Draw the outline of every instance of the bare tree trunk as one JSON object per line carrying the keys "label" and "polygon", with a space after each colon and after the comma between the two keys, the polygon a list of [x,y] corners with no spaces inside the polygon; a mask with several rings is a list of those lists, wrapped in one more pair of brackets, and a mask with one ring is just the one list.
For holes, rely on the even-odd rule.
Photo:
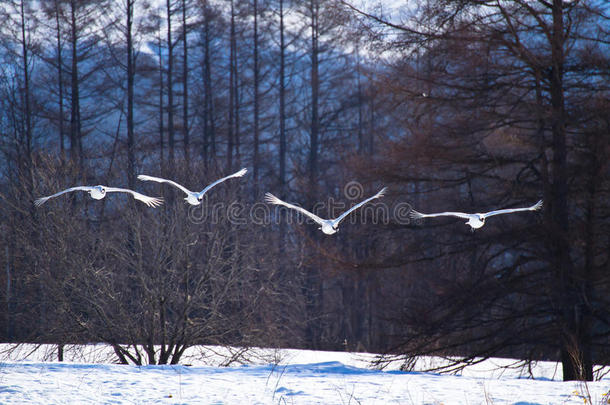
{"label": "bare tree trunk", "polygon": [[202,76],[204,83],[204,94],[203,119],[202,138],[201,157],[203,161],[205,169],[207,169],[209,164],[209,155],[210,137],[208,121],[209,121],[209,112],[207,96],[208,97],[207,87],[206,60],[206,56],[204,52],[204,61],[202,71]]}
{"label": "bare tree trunk", "polygon": [[80,107],[79,82],[78,71],[78,51],[77,49],[78,43],[75,0],[71,0],[70,3],[72,60],[71,63],[71,106],[70,127],[71,159],[74,163],[78,162],[82,172],[84,168],[84,163],[81,134]]}
{"label": "bare tree trunk", "polygon": [[188,52],[187,35],[186,12],[186,0],[182,0],[182,19],[183,41],[183,79],[182,77],[183,85],[183,142],[184,154],[187,167],[189,167],[190,162],[189,153],[189,131],[188,108]]}
{"label": "bare tree trunk", "polygon": [[553,0],[552,11],[553,22],[552,26],[551,53],[552,64],[550,78],[552,147],[553,152],[551,193],[552,227],[557,232],[551,232],[555,251],[556,265],[560,283],[562,308],[561,312],[563,326],[561,355],[564,380],[593,380],[590,348],[583,340],[590,332],[582,333],[582,311],[585,304],[581,295],[582,282],[574,275],[574,268],[570,254],[568,199],[568,179],[566,133],[566,117],[564,93],[564,67],[565,57],[564,53],[565,37],[563,0]]}
{"label": "bare tree trunk", "polygon": [[375,96],[373,95],[370,99],[369,106],[370,104],[369,121],[369,129],[368,133],[369,133],[367,145],[368,149],[368,153],[371,157],[373,155],[375,150],[374,147],[374,136],[376,128],[375,102]]}
{"label": "bare tree trunk", "polygon": [[[22,0],[20,4],[20,8],[22,43],[22,56],[23,66],[24,86],[25,116],[26,157],[28,165],[28,171],[31,171],[32,147],[32,132],[30,94],[30,88],[29,65],[28,40],[26,36],[26,26],[24,5],[24,1]],[[31,176],[28,176],[28,191],[31,191],[32,182],[31,181]]]}
{"label": "bare tree trunk", "polygon": [[[309,206],[313,206],[315,196],[317,195],[318,159],[319,115],[319,54],[318,43],[319,29],[318,25],[319,9],[318,0],[310,0],[309,7],[311,22],[311,100],[310,146],[308,164],[308,172],[309,192],[307,200]],[[308,325],[306,331],[306,338],[313,348],[317,348],[320,343],[320,336],[322,328],[320,318],[321,314],[320,310],[323,306],[322,282],[320,274],[320,263],[318,259],[313,259],[312,268],[307,270],[305,288],[308,316]]]}
{"label": "bare tree trunk", "polygon": [[318,59],[319,55],[318,46],[318,19],[319,7],[318,0],[310,0],[311,26],[311,116],[310,139],[310,147],[308,165],[310,193],[316,195],[316,185],[318,158],[319,114],[318,106],[319,100],[319,64]]}
{"label": "bare tree trunk", "polygon": [[59,16],[59,1],[55,0],[55,16],[56,28],[57,50],[58,87],[58,94],[59,110],[58,117],[60,152],[62,162],[65,162],[65,138],[64,120],[63,79],[63,62],[62,53],[61,32]]}
{"label": "bare tree trunk", "polygon": [[[12,262],[12,257],[10,253],[13,249],[9,249],[9,244],[12,245],[10,241],[5,245],[6,275],[6,294],[5,298],[6,302],[6,337],[9,342],[12,338],[12,320],[11,311],[12,313],[11,296],[12,290],[11,286],[12,276],[11,272]],[[8,240],[15,240],[12,238]]]}
{"label": "bare tree trunk", "polygon": [[174,175],[175,161],[175,157],[174,153],[175,141],[174,116],[173,85],[173,51],[172,34],[171,17],[172,13],[171,4],[171,0],[166,0],[167,16],[167,34],[168,52],[167,75],[167,92],[168,104],[167,108],[168,120],[168,167],[170,175]]}
{"label": "bare tree trunk", "polygon": [[355,53],[356,51],[356,65],[357,90],[358,104],[358,141],[357,150],[359,154],[362,154],[364,150],[364,117],[363,119],[364,111],[364,100],[361,79],[361,67],[359,47],[357,43]]}
{"label": "bare tree trunk", "polygon": [[214,118],[214,108],[212,86],[211,59],[210,50],[210,26],[208,5],[206,0],[203,5],[204,11],[204,72],[203,76],[204,84],[204,142],[203,149],[204,157],[204,164],[207,166],[209,160],[208,153],[208,147],[212,158],[216,158],[216,140]]}
{"label": "bare tree trunk", "polygon": [[134,189],[136,173],[135,164],[135,150],[134,127],[134,83],[135,75],[133,51],[132,26],[133,24],[133,11],[135,0],[127,0],[126,5],[126,31],[127,53],[127,158],[128,166],[127,171],[128,185],[130,189]]}
{"label": "bare tree trunk", "polygon": [[[279,170],[280,198],[285,200],[287,196],[286,173],[286,156],[287,152],[286,131],[286,79],[285,75],[286,53],[284,15],[284,0],[279,0],[279,7],[280,29],[280,75],[279,79],[280,83],[279,90],[279,124],[280,128],[279,139]],[[286,226],[286,221],[280,219],[280,251],[284,251],[285,246]]]}
{"label": "bare tree trunk", "polygon": [[159,69],[159,139],[160,161],[160,169],[162,173],[165,171],[164,158],[164,112],[163,85],[163,59],[161,45],[162,43],[159,30],[159,35],[158,39],[159,45],[158,51]]}
{"label": "bare tree trunk", "polygon": [[232,53],[233,61],[233,79],[234,83],[232,88],[234,92],[234,136],[235,158],[239,165],[241,159],[240,150],[240,109],[239,86],[239,71],[238,62],[237,39],[235,17],[235,13],[232,11],[231,35],[234,53]]}
{"label": "bare tree trunk", "polygon": [[[32,115],[31,100],[30,77],[29,67],[30,63],[29,54],[29,39],[26,34],[26,19],[24,5],[24,0],[21,0],[20,4],[21,32],[22,54],[24,89],[24,103],[25,115],[23,119],[25,126],[25,156],[20,159],[21,179],[25,181],[25,195],[27,199],[31,199],[33,192],[33,172],[32,149],[33,136],[32,133]],[[30,218],[35,219],[36,213],[33,204],[30,204]],[[36,238],[38,234],[34,233],[31,238]]]}
{"label": "bare tree trunk", "polygon": [[231,0],[230,8],[231,6],[230,45],[229,80],[230,81],[229,88],[229,113],[228,132],[227,155],[227,167],[229,171],[233,166],[234,130],[235,121],[236,119],[234,115],[236,100],[236,66],[235,68],[236,61],[235,52],[236,54],[235,21],[235,13],[233,0]]}
{"label": "bare tree trunk", "polygon": [[254,180],[255,197],[258,192],[259,162],[259,81],[259,71],[258,30],[258,1],[254,0],[253,21],[254,19],[253,46],[253,57],[254,95],[254,126],[253,130],[254,134],[253,151],[253,182]]}

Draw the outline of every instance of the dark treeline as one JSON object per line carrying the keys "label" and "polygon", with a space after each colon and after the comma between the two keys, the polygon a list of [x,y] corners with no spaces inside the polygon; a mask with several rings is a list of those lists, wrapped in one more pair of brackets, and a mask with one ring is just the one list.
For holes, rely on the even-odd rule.
{"label": "dark treeline", "polygon": [[[608,5],[602,1],[413,1],[399,19],[387,19],[380,11],[337,0],[207,0],[37,1],[3,1],[0,56],[0,230],[1,340],[57,343],[103,342],[113,345],[120,363],[178,363],[184,350],[198,343],[373,351],[404,359],[406,369],[420,355],[456,356],[455,368],[491,356],[561,360],[565,379],[593,379],[595,365],[610,364],[610,236],[610,29]],[[383,187],[389,186],[388,195],[342,224],[339,234],[328,237],[290,212],[274,209],[261,202],[266,190],[329,217]],[[543,198],[544,211],[495,217],[474,233],[460,220],[436,218],[414,223],[407,217],[411,205],[422,212],[454,211],[477,212],[532,204]],[[35,209],[33,200],[75,185],[124,186],[166,201],[156,210],[119,193],[96,202],[83,192],[63,195]],[[185,204],[180,190],[137,180],[138,173],[170,178],[195,191],[245,166],[248,175],[220,184],[198,208]]]}

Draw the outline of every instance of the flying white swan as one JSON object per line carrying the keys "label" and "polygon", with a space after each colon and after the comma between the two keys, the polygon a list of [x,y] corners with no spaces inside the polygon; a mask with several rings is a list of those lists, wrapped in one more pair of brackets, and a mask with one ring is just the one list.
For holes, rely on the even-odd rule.
{"label": "flying white swan", "polygon": [[36,207],[40,206],[50,199],[69,192],[78,191],[87,191],[93,199],[99,200],[105,197],[107,193],[114,192],[130,193],[135,199],[143,202],[150,207],[156,207],[162,204],[163,200],[162,198],[150,197],[128,189],[110,187],[99,185],[95,186],[82,186],[72,187],[52,195],[36,199],[35,202]]}
{"label": "flying white swan", "polygon": [[335,219],[323,219],[312,213],[298,206],[284,202],[269,192],[265,194],[265,199],[269,204],[282,205],[298,211],[314,220],[319,225],[322,232],[328,235],[331,235],[337,232],[339,223],[353,211],[359,208],[370,201],[374,199],[382,197],[387,190],[386,186],[373,196],[355,205]]}
{"label": "flying white swan", "polygon": [[203,197],[211,188],[224,181],[231,178],[236,177],[241,177],[246,174],[247,170],[248,169],[244,168],[239,171],[235,173],[217,180],[206,187],[200,192],[193,192],[189,190],[183,186],[171,180],[156,177],[145,175],[138,175],[138,179],[145,181],[153,181],[161,183],[167,183],[176,187],[183,191],[188,196],[184,198],[189,204],[194,205],[198,205],[202,203]]}
{"label": "flying white swan", "polygon": [[416,219],[429,217],[448,216],[453,216],[469,220],[465,223],[471,226],[472,230],[480,228],[485,224],[486,218],[496,215],[518,212],[525,211],[535,211],[541,209],[543,204],[542,199],[535,204],[529,207],[522,208],[504,209],[497,210],[484,213],[476,213],[472,214],[457,212],[444,212],[432,214],[425,214],[412,210],[410,214],[411,218]]}

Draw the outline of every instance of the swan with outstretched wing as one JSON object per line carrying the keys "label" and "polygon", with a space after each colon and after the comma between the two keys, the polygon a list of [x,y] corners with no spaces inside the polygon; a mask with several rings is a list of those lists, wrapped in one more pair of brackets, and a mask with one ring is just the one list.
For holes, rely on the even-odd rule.
{"label": "swan with outstretched wing", "polygon": [[319,225],[323,233],[331,235],[338,231],[338,226],[342,220],[346,218],[349,214],[361,207],[372,200],[382,197],[388,189],[385,187],[373,196],[353,206],[335,219],[323,219],[316,215],[298,206],[283,201],[270,193],[265,193],[265,201],[271,204],[284,206],[302,213],[310,218]]}
{"label": "swan with outstretched wing", "polygon": [[448,216],[452,216],[467,219],[469,220],[465,223],[468,225],[474,230],[482,227],[485,223],[486,218],[497,215],[504,214],[526,211],[536,211],[541,209],[543,204],[542,199],[535,204],[529,207],[519,208],[513,208],[496,210],[485,213],[475,213],[473,214],[457,212],[445,212],[430,214],[426,214],[413,210],[410,212],[410,217],[414,219],[418,219],[431,217]]}
{"label": "swan with outstretched wing", "polygon": [[107,193],[115,192],[119,192],[131,194],[134,199],[144,202],[148,207],[156,207],[162,204],[163,200],[162,198],[150,197],[128,189],[110,187],[99,185],[95,186],[78,186],[69,188],[49,196],[39,198],[35,200],[35,205],[39,207],[50,199],[70,192],[79,191],[87,191],[92,199],[100,200],[105,197]]}
{"label": "swan with outstretched wing", "polygon": [[209,185],[199,192],[194,192],[179,184],[174,181],[167,179],[145,175],[138,175],[138,179],[144,181],[152,181],[162,183],[166,183],[171,185],[183,191],[187,196],[185,199],[189,204],[194,205],[199,205],[203,200],[204,195],[212,188],[217,185],[231,178],[240,177],[244,176],[247,172],[247,168],[244,168],[239,171],[215,181]]}

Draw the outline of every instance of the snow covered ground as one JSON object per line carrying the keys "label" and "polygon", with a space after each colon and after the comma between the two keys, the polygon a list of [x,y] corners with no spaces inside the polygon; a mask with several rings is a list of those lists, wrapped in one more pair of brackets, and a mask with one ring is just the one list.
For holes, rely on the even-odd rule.
{"label": "snow covered ground", "polygon": [[301,404],[560,404],[609,404],[610,376],[593,383],[562,382],[551,379],[558,369],[554,363],[538,363],[534,370],[535,379],[522,378],[517,370],[499,371],[497,365],[510,364],[510,360],[496,359],[482,363],[459,375],[444,375],[416,372],[384,371],[369,369],[367,361],[373,355],[330,352],[261,349],[247,354],[248,358],[240,357],[238,351],[231,353],[236,361],[229,367],[217,366],[228,359],[223,348],[200,348],[189,354],[192,366],[126,366],[103,363],[111,356],[105,346],[90,346],[68,350],[66,363],[43,361],[51,355],[53,347],[42,347],[32,353],[32,346],[22,346],[10,353],[6,352],[7,345],[0,345],[1,358],[0,369],[0,404]]}

